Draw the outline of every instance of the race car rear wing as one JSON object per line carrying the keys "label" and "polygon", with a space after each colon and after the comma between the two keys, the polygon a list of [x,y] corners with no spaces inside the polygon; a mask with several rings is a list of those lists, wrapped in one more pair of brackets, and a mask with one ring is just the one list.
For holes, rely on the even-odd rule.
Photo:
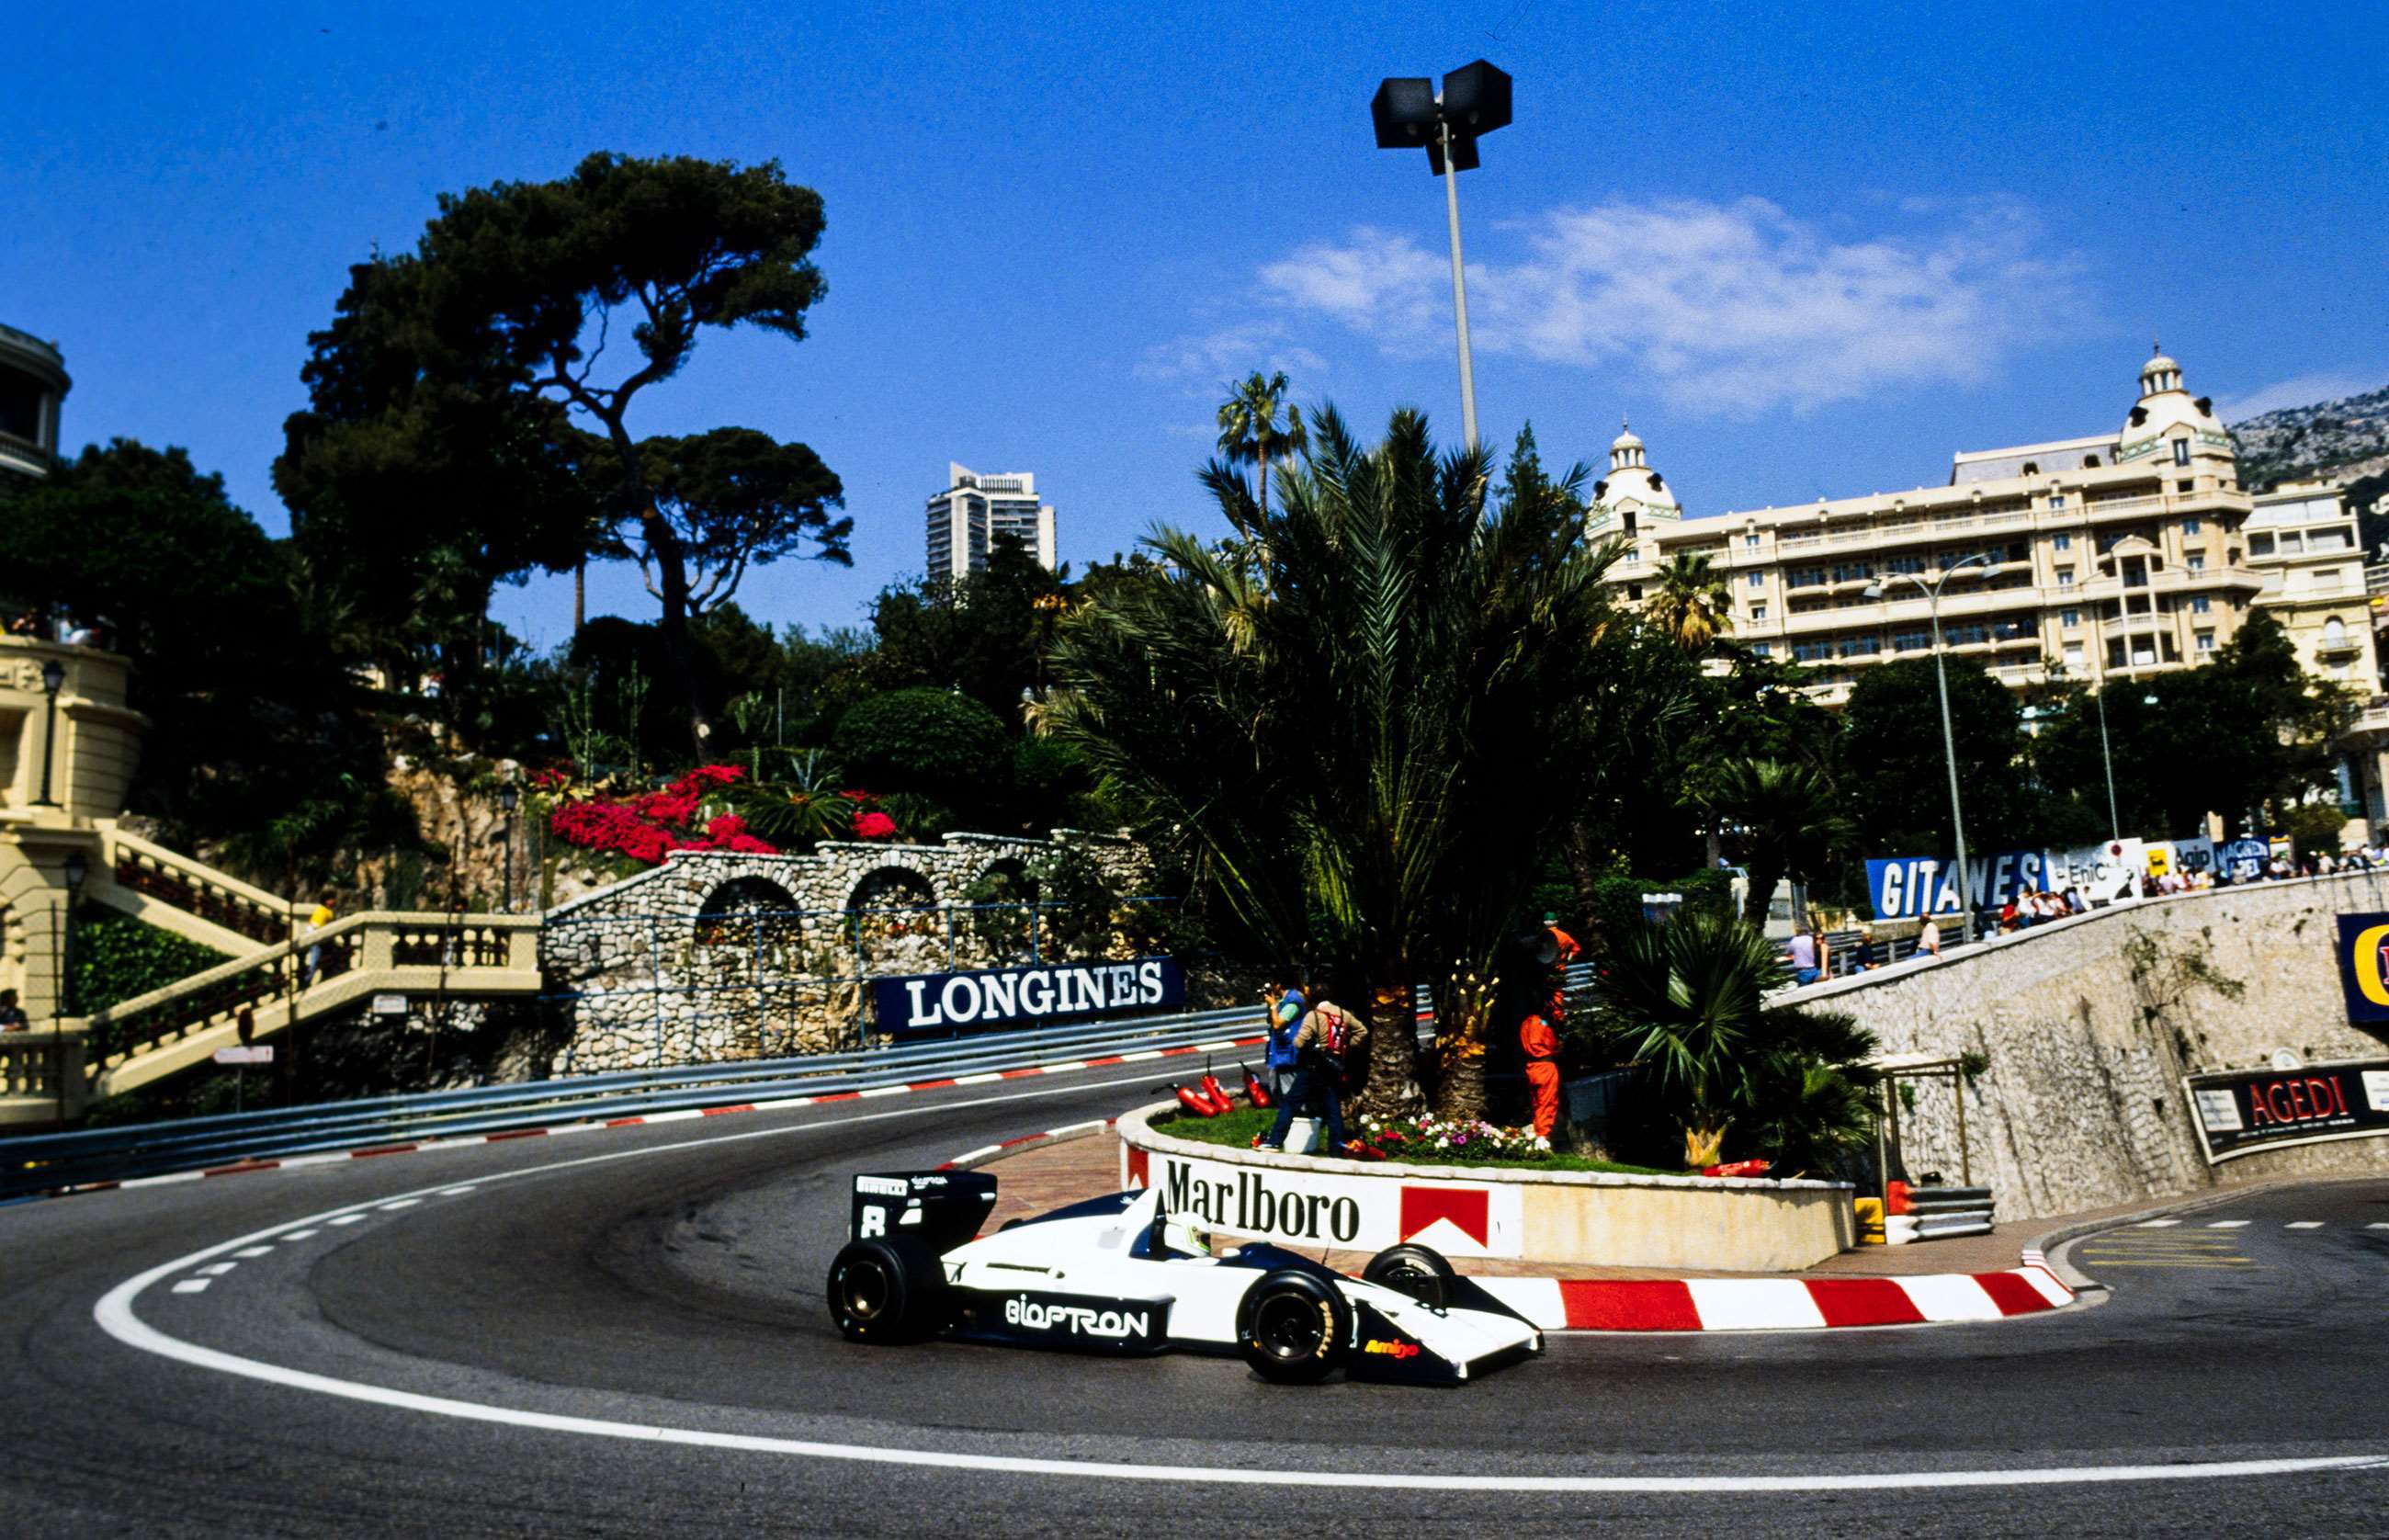
{"label": "race car rear wing", "polygon": [[997,1177],[978,1172],[932,1172],[857,1175],[853,1179],[850,1240],[912,1236],[939,1255],[975,1238],[996,1203]]}

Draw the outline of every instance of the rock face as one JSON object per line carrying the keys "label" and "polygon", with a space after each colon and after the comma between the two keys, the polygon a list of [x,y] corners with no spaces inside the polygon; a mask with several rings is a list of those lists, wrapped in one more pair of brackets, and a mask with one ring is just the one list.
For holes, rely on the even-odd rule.
{"label": "rock face", "polygon": [[[2114,909],[1964,951],[1936,965],[1891,970],[1803,989],[1783,999],[1848,1012],[1879,1037],[1883,1054],[1984,1055],[1988,1066],[1963,1093],[1973,1182],[1995,1188],[1999,1218],[2031,1217],[2169,1196],[2239,1181],[2290,1176],[2377,1173],[2389,1169],[2389,1139],[2354,1139],[2265,1151],[2208,1167],[2180,1082],[2189,1072],[2260,1066],[2283,1048],[2308,1063],[2388,1057],[2383,1039],[2347,1022],[2336,957],[2336,915],[2389,910],[2389,885],[2375,872],[2221,889]],[[1897,1114],[1902,1144],[1894,1160],[1912,1177],[1935,1171],[1954,1184],[1961,1172],[1956,1105],[1947,1079],[1913,1082]]]}
{"label": "rock face", "polygon": [[[1125,838],[1057,830],[1051,842],[958,833],[934,846],[830,842],[806,857],[676,851],[662,867],[548,911],[540,949],[550,1005],[563,1022],[552,1074],[580,1074],[832,1051],[861,1047],[866,981],[875,976],[1002,966],[1030,961],[1049,922],[1019,905],[972,908],[960,895],[994,871],[1018,871],[1060,846],[1083,852],[1118,893],[1147,893],[1152,867],[1142,847]],[[1115,933],[1106,956],[1132,956],[1127,938]]]}

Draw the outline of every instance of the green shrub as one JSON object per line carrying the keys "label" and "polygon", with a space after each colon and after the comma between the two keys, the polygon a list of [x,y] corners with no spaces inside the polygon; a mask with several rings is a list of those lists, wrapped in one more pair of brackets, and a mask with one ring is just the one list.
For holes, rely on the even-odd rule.
{"label": "green shrub", "polygon": [[69,1014],[83,1016],[163,987],[229,961],[224,954],[112,910],[86,905],[77,912],[72,941]]}
{"label": "green shrub", "polygon": [[983,706],[965,695],[934,689],[905,689],[867,697],[850,708],[837,725],[834,744],[836,755],[856,783],[876,793],[912,793],[953,806],[973,807],[1006,791],[1012,761],[1003,723]]}

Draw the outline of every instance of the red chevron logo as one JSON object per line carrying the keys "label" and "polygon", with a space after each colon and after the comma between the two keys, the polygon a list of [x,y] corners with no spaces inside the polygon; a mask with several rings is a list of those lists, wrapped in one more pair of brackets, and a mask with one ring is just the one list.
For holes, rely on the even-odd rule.
{"label": "red chevron logo", "polygon": [[1489,1246],[1489,1194],[1483,1190],[1404,1186],[1400,1190],[1399,1239],[1406,1241],[1439,1220],[1448,1220],[1480,1246]]}

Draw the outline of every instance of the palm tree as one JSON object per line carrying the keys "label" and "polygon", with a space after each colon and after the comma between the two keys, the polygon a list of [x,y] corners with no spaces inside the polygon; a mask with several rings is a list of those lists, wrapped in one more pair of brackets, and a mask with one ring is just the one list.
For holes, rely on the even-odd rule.
{"label": "palm tree", "polygon": [[1751,924],[1764,926],[1776,886],[1785,874],[1807,877],[1831,846],[1847,840],[1851,824],[1838,813],[1832,789],[1824,777],[1810,766],[1770,759],[1742,758],[1719,765],[1710,802],[1713,813],[1744,828],[1749,878],[1743,916]]}
{"label": "palm tree", "polygon": [[1731,626],[1731,593],[1724,578],[1711,571],[1709,556],[1680,553],[1657,574],[1657,589],[1645,611],[1646,619],[1690,654],[1706,653]]}
{"label": "palm tree", "polygon": [[[1283,401],[1290,383],[1282,370],[1265,376],[1257,370],[1245,380],[1226,387],[1228,393],[1218,411],[1219,452],[1231,465],[1258,465],[1257,484],[1261,515],[1267,517],[1271,463],[1301,453],[1308,446],[1308,434],[1299,407]],[[1281,404],[1286,416],[1284,427],[1278,422]]]}
{"label": "palm tree", "polygon": [[[1603,686],[1593,646],[1609,614],[1602,579],[1613,554],[1577,539],[1578,468],[1556,483],[1538,475],[1486,509],[1488,457],[1479,449],[1438,458],[1418,414],[1398,412],[1382,445],[1364,448],[1330,408],[1315,417],[1313,451],[1284,482],[1280,508],[1266,514],[1233,465],[1215,460],[1203,479],[1241,538],[1222,548],[1167,528],[1148,541],[1163,564],[1151,578],[1095,596],[1060,622],[1045,729],[1081,746],[1136,823],[1186,855],[1223,944],[1256,956],[1311,964],[1349,1005],[1365,1000],[1373,1029],[1362,1107],[1399,1111],[1419,1106],[1413,1005],[1429,966],[1484,978],[1532,890],[1535,850],[1576,806],[1591,695]],[[1451,1031],[1488,1032],[1483,1012]]]}
{"label": "palm tree", "polygon": [[1758,1032],[1764,992],[1782,974],[1774,948],[1758,929],[1720,911],[1694,911],[1666,924],[1642,927],[1612,946],[1603,989],[1605,1005],[1620,1045],[1672,1103],[1683,1131],[1685,1165],[1695,1169],[1716,1163],[1734,1116],[1747,1109],[1762,1058]]}

